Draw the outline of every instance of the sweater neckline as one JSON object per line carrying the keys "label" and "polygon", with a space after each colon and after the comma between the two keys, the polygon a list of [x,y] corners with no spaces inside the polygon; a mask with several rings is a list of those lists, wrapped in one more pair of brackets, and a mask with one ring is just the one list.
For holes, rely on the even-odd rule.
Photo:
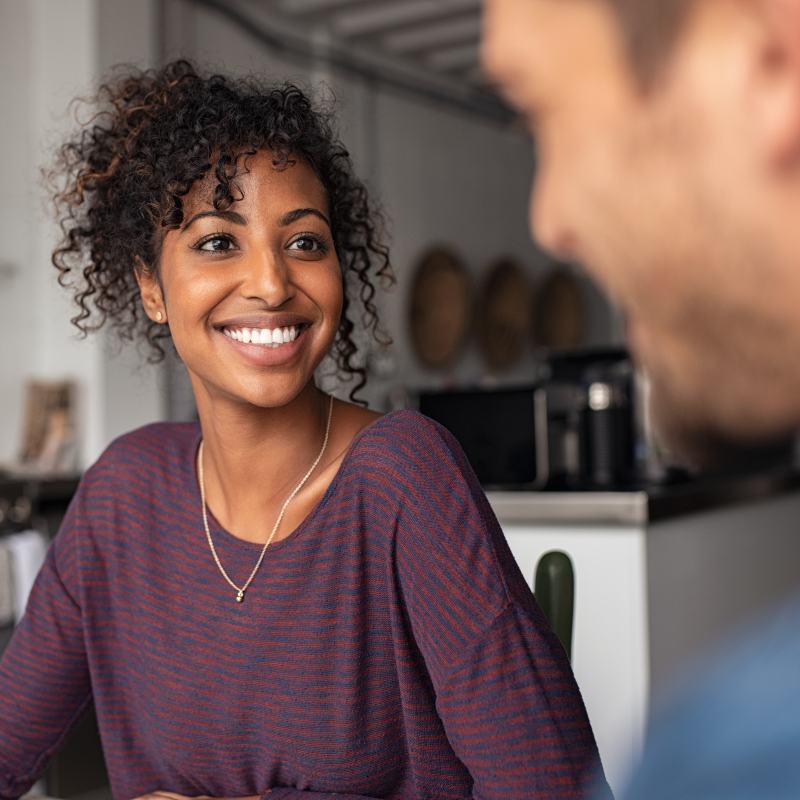
{"label": "sweater neckline", "polygon": [[[367,433],[371,431],[389,416],[401,412],[391,410],[358,431],[353,438],[336,472],[321,498],[297,526],[284,537],[269,545],[265,558],[272,552],[280,551],[293,542],[306,530],[311,526],[331,500],[350,465],[358,446]],[[263,543],[252,542],[239,538],[225,528],[214,515],[211,509],[207,506],[207,515],[211,533],[245,552],[249,551],[260,552],[263,547]],[[190,451],[189,474],[193,504],[197,507],[199,525],[202,529],[199,483],[197,471],[197,457],[202,435],[202,430],[198,422]]]}

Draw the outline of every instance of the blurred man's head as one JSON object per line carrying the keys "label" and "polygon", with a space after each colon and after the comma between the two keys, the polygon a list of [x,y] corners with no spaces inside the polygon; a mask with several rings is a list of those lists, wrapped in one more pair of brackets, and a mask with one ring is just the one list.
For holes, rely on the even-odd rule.
{"label": "blurred man's head", "polygon": [[581,262],[602,283],[629,320],[631,349],[653,378],[655,419],[669,442],[689,456],[707,435],[754,437],[783,432],[800,423],[800,331],[800,0],[487,0],[483,62],[511,102],[526,116],[538,147],[537,172],[531,205],[532,228],[539,242],[561,256]]}

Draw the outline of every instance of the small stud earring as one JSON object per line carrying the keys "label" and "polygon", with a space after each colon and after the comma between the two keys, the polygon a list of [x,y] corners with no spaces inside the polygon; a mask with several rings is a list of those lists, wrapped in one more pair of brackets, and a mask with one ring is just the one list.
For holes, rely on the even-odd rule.
{"label": "small stud earring", "polygon": [[163,315],[161,311],[157,311],[156,314],[156,321],[160,323],[163,319]]}

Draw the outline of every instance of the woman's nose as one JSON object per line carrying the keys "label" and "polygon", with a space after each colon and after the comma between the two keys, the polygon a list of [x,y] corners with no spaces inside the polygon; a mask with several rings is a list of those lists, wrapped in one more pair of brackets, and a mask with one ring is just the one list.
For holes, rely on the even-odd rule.
{"label": "woman's nose", "polygon": [[242,292],[249,299],[260,299],[270,307],[280,307],[294,296],[294,288],[290,278],[288,267],[281,255],[265,248],[252,251],[244,264],[244,277],[242,283]]}

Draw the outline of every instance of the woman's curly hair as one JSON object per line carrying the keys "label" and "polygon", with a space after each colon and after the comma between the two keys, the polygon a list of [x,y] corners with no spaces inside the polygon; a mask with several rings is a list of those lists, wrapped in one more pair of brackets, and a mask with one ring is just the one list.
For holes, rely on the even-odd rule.
{"label": "woman's curly hair", "polygon": [[150,361],[160,361],[165,353],[162,341],[170,336],[166,326],[154,324],[143,312],[135,275],[136,268],[157,271],[163,234],[183,223],[183,200],[195,183],[213,172],[217,182],[212,203],[220,211],[234,203],[236,187],[233,183],[244,157],[269,148],[283,164],[300,157],[315,170],[329,197],[333,240],[343,273],[344,299],[341,321],[331,353],[341,377],[358,378],[350,393],[351,400],[366,382],[366,370],[354,361],[357,353],[351,304],[361,304],[361,322],[382,345],[390,341],[380,327],[375,304],[375,278],[389,285],[394,280],[382,234],[382,217],[370,204],[365,186],[354,176],[349,154],[335,134],[330,112],[314,109],[306,95],[294,85],[265,86],[253,78],[234,79],[217,74],[204,77],[189,61],[178,60],[158,70],[129,71],[102,86],[90,102],[96,111],[75,137],[62,145],[50,175],[63,238],[51,257],[62,285],[71,289],[80,311],[71,319],[84,335],[108,323],[127,341],[143,335],[150,344]]}

